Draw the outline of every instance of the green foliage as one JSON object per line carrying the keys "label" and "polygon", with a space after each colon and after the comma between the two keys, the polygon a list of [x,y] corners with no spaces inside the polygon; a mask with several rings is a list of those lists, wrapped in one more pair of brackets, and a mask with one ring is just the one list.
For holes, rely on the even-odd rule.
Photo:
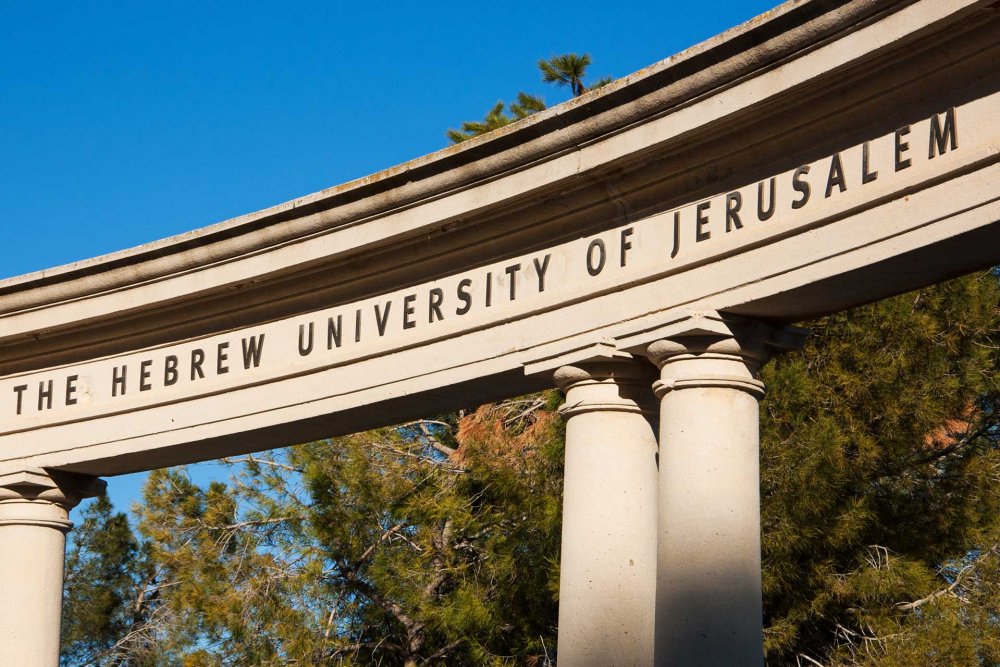
{"label": "green foliage", "polygon": [[963,278],[814,321],[805,350],[774,359],[761,373],[769,389],[762,407],[762,514],[767,663],[800,664],[804,655],[825,665],[1000,665],[997,579],[985,576],[1000,567],[1000,451],[998,447],[998,346],[1000,292],[995,276],[988,274]]}
{"label": "green foliage", "polygon": [[615,80],[611,77],[604,77],[599,79],[592,84],[587,88],[587,91],[595,90],[610,84]]}
{"label": "green foliage", "polygon": [[555,639],[562,448],[561,424],[544,399],[533,398],[484,407],[460,420],[428,421],[305,445],[234,462],[232,483],[199,488],[180,470],[152,472],[147,484],[140,524],[164,582],[162,602],[171,612],[159,631],[162,664],[211,665],[445,664],[458,665],[541,664]]}
{"label": "green foliage", "polygon": [[61,665],[95,665],[138,666],[147,665],[144,648],[147,641],[142,630],[147,609],[139,597],[144,586],[144,578],[148,573],[148,564],[124,514],[115,513],[106,495],[92,501],[82,510],[80,522],[73,532],[67,554],[62,626],[62,649],[60,659]]}
{"label": "green foliage", "polygon": [[558,86],[569,87],[574,97],[582,95],[587,89],[583,82],[587,69],[591,63],[589,54],[578,55],[574,53],[552,56],[547,60],[539,60],[537,64],[545,83],[553,83]]}
{"label": "green foliage", "polygon": [[475,121],[463,122],[461,130],[448,129],[447,134],[448,138],[454,143],[460,143],[468,139],[500,128],[514,122],[515,118],[505,112],[506,102],[499,101],[487,112],[482,121]]}
{"label": "green foliage", "polygon": [[519,92],[517,98],[517,102],[511,105],[510,109],[515,120],[520,120],[532,114],[543,110],[546,108],[543,100],[537,96],[533,96],[523,92]]}
{"label": "green foliage", "polygon": [[508,105],[502,101],[498,101],[487,113],[482,121],[463,122],[461,130],[449,129],[446,134],[453,143],[459,143],[471,138],[503,127],[517,120],[523,119],[534,113],[545,109],[545,102],[540,98],[523,92],[519,92],[515,103],[509,105],[510,113],[504,110]]}
{"label": "green foliage", "polygon": [[[521,92],[517,96],[517,101],[509,105],[502,100],[497,102],[487,113],[481,121],[463,122],[460,130],[450,129],[445,133],[449,139],[456,144],[503,127],[546,108],[545,103],[541,98]],[[612,78],[602,78],[588,88],[584,83],[587,69],[591,62],[590,55],[566,54],[539,61],[538,66],[542,76],[543,82],[562,87],[569,87],[574,97],[609,84]]]}

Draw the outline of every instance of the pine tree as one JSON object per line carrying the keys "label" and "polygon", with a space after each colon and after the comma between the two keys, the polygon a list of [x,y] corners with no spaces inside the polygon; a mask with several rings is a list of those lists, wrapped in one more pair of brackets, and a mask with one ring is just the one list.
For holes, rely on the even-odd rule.
{"label": "pine tree", "polygon": [[171,625],[161,629],[161,653],[187,665],[286,664],[483,665],[509,664],[513,656],[523,663],[543,665],[555,642],[562,447],[561,423],[544,396],[481,407],[465,417],[425,421],[233,460],[233,483],[199,488],[181,470],[153,472],[147,483],[140,527],[152,545],[151,554],[170,586],[162,589],[163,602],[171,611]]}
{"label": "pine tree", "polygon": [[115,512],[108,497],[102,496],[88,503],[81,512],[81,521],[72,533],[67,555],[62,626],[62,647],[60,661],[61,665],[141,666],[150,664],[146,650],[148,643],[144,627],[148,617],[150,600],[144,596],[149,571],[143,548],[135,537],[125,514]]}
{"label": "pine tree", "polygon": [[762,372],[769,389],[762,406],[762,507],[767,664],[880,665],[1000,665],[1000,579],[1000,462],[998,412],[1000,397],[1000,291],[995,274],[962,278],[808,323],[812,333],[803,351],[777,358]]}
{"label": "pine tree", "polygon": [[587,90],[583,81],[587,69],[591,63],[590,55],[586,54],[580,55],[572,53],[552,57],[547,60],[539,60],[537,64],[542,74],[542,78],[545,83],[553,83],[558,86],[564,86],[569,87],[574,97],[584,94]]}

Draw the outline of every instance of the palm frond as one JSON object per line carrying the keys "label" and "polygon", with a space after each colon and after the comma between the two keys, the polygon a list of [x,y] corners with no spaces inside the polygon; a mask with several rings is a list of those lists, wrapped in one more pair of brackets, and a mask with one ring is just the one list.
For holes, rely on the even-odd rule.
{"label": "palm frond", "polygon": [[525,118],[534,113],[544,110],[546,106],[543,100],[539,97],[528,94],[524,92],[519,92],[517,98],[517,102],[510,105],[510,109],[515,118],[519,120]]}
{"label": "palm frond", "polygon": [[449,129],[445,135],[454,143],[460,143],[471,138],[505,126],[516,120],[504,111],[506,105],[503,101],[499,101],[487,112],[482,121],[471,121],[463,122],[460,130]]}
{"label": "palm frond", "polygon": [[587,67],[592,63],[589,54],[579,55],[575,53],[551,56],[548,60],[539,60],[538,66],[542,74],[543,82],[556,84],[558,86],[566,86],[570,88],[574,96],[578,96],[587,91],[583,83]]}

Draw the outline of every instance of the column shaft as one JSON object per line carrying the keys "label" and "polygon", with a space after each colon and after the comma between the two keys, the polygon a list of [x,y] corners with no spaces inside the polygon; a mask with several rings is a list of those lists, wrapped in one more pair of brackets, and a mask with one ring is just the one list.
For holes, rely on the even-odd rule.
{"label": "column shaft", "polygon": [[68,519],[68,512],[82,497],[103,491],[103,482],[89,478],[61,476],[58,483],[48,474],[39,469],[0,476],[0,664],[22,667],[57,667],[59,658],[61,610],[66,532],[73,526]]}
{"label": "column shaft", "polygon": [[[0,664],[9,665],[49,667],[58,664],[65,539],[65,532],[70,526],[66,510],[45,501],[0,501]],[[46,523],[20,523],[29,514]]]}
{"label": "column shaft", "polygon": [[762,661],[762,621],[759,512],[759,459],[757,401],[748,394],[724,389],[708,388],[678,392],[664,399],[661,412],[660,532],[658,588],[661,592],[656,610],[665,655],[661,665],[760,665]]}
{"label": "column shaft", "polygon": [[649,369],[634,360],[596,362],[561,368],[556,374],[557,381],[566,391],[566,402],[561,411],[567,421],[564,488],[558,648],[559,664],[566,667],[606,667],[614,665],[651,665],[653,656],[656,556],[656,471],[655,406],[649,386]]}
{"label": "column shaft", "polygon": [[754,376],[763,358],[763,341],[750,337],[739,339],[728,333],[708,334],[698,329],[695,335],[681,335],[652,344],[648,353],[661,369],[661,379],[654,385],[660,402],[660,456],[658,517],[659,533],[656,620],[656,665],[675,667],[759,667],[763,664],[759,484],[759,401],[764,387]]}

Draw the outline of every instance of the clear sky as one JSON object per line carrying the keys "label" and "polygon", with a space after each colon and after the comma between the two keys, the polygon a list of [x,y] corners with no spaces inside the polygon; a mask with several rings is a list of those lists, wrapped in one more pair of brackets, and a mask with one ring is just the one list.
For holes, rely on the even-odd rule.
{"label": "clear sky", "polygon": [[[778,4],[777,0],[644,1],[552,3],[508,1],[494,5],[439,2],[164,2],[4,0],[0,10],[0,279],[99,255],[187,231],[345,182],[444,147],[446,129],[479,118],[496,100],[513,98],[520,89],[540,95],[551,105],[569,98],[567,92],[542,85],[535,64],[538,59],[572,51],[592,55],[591,78],[625,76],[742,22]],[[113,501],[125,508],[137,494],[139,476],[109,479]],[[204,466],[199,479],[216,473],[217,466]]]}

